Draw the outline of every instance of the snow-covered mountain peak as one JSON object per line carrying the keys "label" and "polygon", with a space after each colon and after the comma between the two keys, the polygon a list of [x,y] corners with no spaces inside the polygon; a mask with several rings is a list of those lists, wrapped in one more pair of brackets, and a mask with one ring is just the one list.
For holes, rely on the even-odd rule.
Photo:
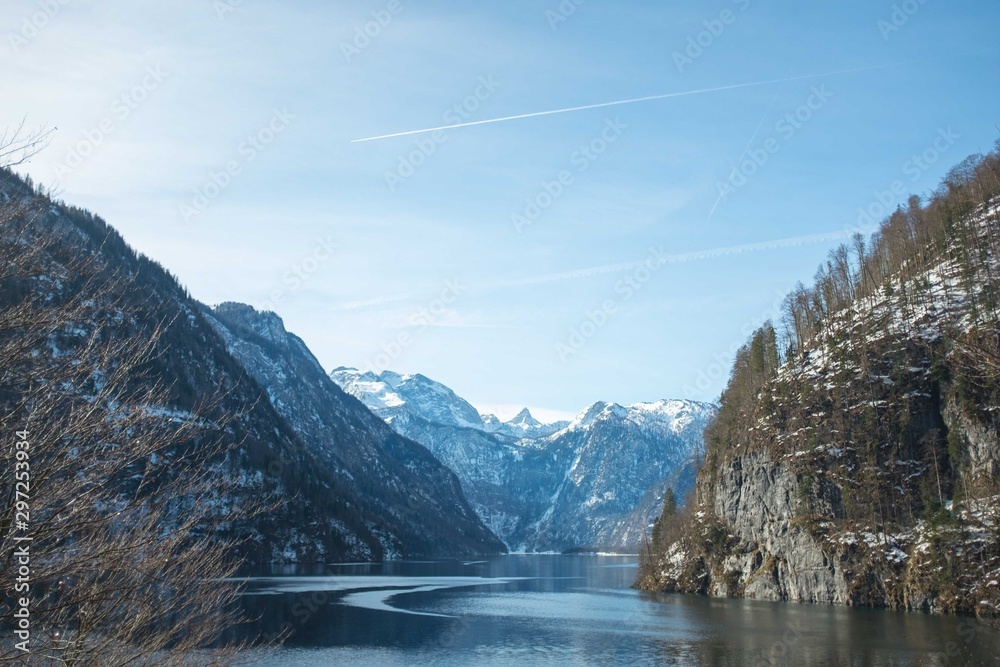
{"label": "snow-covered mountain peak", "polygon": [[538,439],[546,437],[562,430],[567,426],[569,422],[561,421],[550,423],[544,423],[535,418],[528,408],[523,408],[519,413],[505,423],[492,414],[483,415],[481,428],[488,433],[494,433],[518,440],[523,439]]}
{"label": "snow-covered mountain peak", "polygon": [[404,376],[394,372],[387,370],[378,375],[376,375],[370,371],[365,374],[372,377],[375,381],[379,381],[385,384],[395,390],[410,376]]}
{"label": "snow-covered mountain peak", "polygon": [[541,423],[527,407],[505,422],[493,414],[477,414],[472,406],[445,386],[421,375],[363,374],[354,369],[336,369],[330,375],[347,392],[360,399],[401,434],[424,445],[457,473],[468,497],[484,522],[514,550],[557,550],[579,546],[610,546],[633,549],[641,544],[651,518],[658,514],[664,491],[669,485],[682,497],[693,480],[696,457],[702,449],[702,430],[714,413],[714,406],[686,401],[661,401],[628,405],[598,401],[586,408],[571,422]]}
{"label": "snow-covered mountain peak", "polygon": [[342,389],[358,398],[377,414],[387,420],[404,413],[422,418],[430,422],[460,427],[482,429],[483,423],[478,411],[469,403],[455,394],[451,389],[420,374],[404,375],[391,371],[383,371],[378,374],[342,367],[331,372],[331,377]]}
{"label": "snow-covered mountain peak", "polygon": [[575,417],[568,426],[567,429],[573,429],[588,428],[594,424],[601,414],[609,405],[602,401],[597,401],[589,406]]}
{"label": "snow-covered mountain peak", "polygon": [[528,428],[541,426],[543,424],[533,417],[528,408],[524,408],[514,417],[506,422],[508,425],[517,426],[523,426]]}
{"label": "snow-covered mountain peak", "polygon": [[597,423],[609,420],[628,421],[637,425],[664,428],[679,434],[694,425],[703,425],[715,412],[717,408],[712,405],[686,400],[662,400],[654,402],[647,402],[624,405],[599,401],[594,403],[583,411],[568,425],[567,430],[576,430],[589,429]]}
{"label": "snow-covered mountain peak", "polygon": [[646,403],[638,403],[628,406],[634,418],[641,420],[648,423],[655,422],[668,427],[675,432],[679,434],[695,425],[702,427],[706,420],[716,413],[717,407],[713,405],[687,400],[661,400],[656,402]]}
{"label": "snow-covered mountain peak", "polygon": [[485,414],[481,414],[481,418],[484,425],[488,430],[493,430],[493,427],[498,427],[504,423],[497,417],[490,413]]}

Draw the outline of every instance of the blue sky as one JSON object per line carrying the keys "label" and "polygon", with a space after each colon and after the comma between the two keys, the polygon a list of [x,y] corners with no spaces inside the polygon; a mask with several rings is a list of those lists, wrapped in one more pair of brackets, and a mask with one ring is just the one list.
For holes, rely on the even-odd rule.
{"label": "blue sky", "polygon": [[[597,399],[624,403],[681,397],[713,401],[724,387],[733,351],[798,280],[808,281],[827,252],[858,225],[859,208],[879,208],[879,195],[900,180],[907,192],[928,193],[948,168],[971,153],[989,150],[998,135],[1000,51],[994,46],[1000,6],[986,0],[816,3],[752,0],[666,3],[587,0],[475,3],[411,0],[348,2],[233,0],[157,3],[11,0],[3,13],[0,123],[58,126],[51,145],[21,170],[107,219],[137,248],[160,261],[206,303],[234,300],[273,307],[327,367],[371,365],[438,378],[478,406],[507,414],[525,404],[547,417],[576,412]],[[374,136],[629,99],[720,88],[706,92],[356,143]]]}

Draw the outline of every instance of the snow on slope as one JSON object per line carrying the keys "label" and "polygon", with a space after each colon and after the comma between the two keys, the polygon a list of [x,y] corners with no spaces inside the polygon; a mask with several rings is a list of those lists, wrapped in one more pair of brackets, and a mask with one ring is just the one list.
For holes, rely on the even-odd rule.
{"label": "snow on slope", "polygon": [[637,548],[658,505],[649,498],[661,498],[667,485],[682,493],[689,487],[696,467],[690,464],[702,451],[702,431],[716,411],[715,406],[689,401],[661,401],[628,405],[596,402],[571,421],[543,425],[526,409],[506,423],[491,415],[480,416],[471,405],[448,388],[421,375],[403,376],[386,371],[378,375],[340,367],[331,373],[334,380],[402,434],[426,446],[458,475],[468,499],[485,523],[514,551],[555,551],[578,547],[603,547],[630,550]]}

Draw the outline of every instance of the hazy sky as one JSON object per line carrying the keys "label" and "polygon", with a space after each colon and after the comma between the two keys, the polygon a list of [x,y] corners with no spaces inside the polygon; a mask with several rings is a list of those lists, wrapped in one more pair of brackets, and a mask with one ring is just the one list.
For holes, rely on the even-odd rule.
{"label": "hazy sky", "polygon": [[[597,399],[626,403],[680,397],[713,401],[723,389],[734,350],[798,280],[808,281],[827,252],[858,225],[859,209],[906,200],[891,190],[928,193],[950,167],[971,153],[989,150],[1000,133],[1000,52],[994,47],[1000,6],[988,0],[641,2],[596,0],[473,2],[422,0],[352,1],[179,0],[168,2],[6,0],[2,30],[1,123],[58,126],[51,146],[22,169],[72,203],[104,216],[135,247],[162,262],[204,302],[240,301],[274,308],[329,369],[342,365],[420,372],[445,383],[482,408],[528,405],[546,415],[576,412]],[[703,92],[362,142],[355,140],[428,128],[691,91]]]}

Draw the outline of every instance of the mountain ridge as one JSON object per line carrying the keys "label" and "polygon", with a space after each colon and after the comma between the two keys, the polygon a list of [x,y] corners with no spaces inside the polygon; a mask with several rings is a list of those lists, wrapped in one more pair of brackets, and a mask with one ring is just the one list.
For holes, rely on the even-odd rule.
{"label": "mountain ridge", "polygon": [[[643,499],[662,496],[667,481],[683,497],[693,482],[693,465],[701,452],[701,430],[716,407],[710,404],[681,400],[663,400],[625,406],[597,401],[571,420],[541,425],[526,408],[505,423],[488,414],[477,423],[470,417],[460,421],[451,418],[459,409],[433,403],[442,397],[472,407],[449,388],[426,378],[416,384],[391,371],[379,375],[342,367],[331,372],[331,376],[346,391],[359,398],[397,431],[425,445],[458,474],[467,497],[486,524],[514,551],[559,551],[575,548],[593,547],[637,551],[657,510]],[[397,378],[403,378],[390,393],[389,388]]]}
{"label": "mountain ridge", "polygon": [[[79,300],[87,310],[86,318],[76,323],[63,345],[34,350],[39,355],[55,355],[86,344],[87,336],[124,331],[132,338],[157,340],[157,352],[133,383],[165,388],[165,404],[155,408],[167,414],[191,414],[195,406],[215,396],[213,419],[228,424],[219,436],[234,446],[222,460],[212,462],[213,496],[203,499],[206,506],[224,508],[243,498],[264,502],[269,511],[228,523],[228,538],[234,538],[249,564],[343,560],[381,560],[387,557],[465,555],[502,552],[503,546],[469,510],[455,477],[417,443],[405,444],[379,420],[360,417],[345,425],[341,440],[345,448],[363,444],[375,463],[396,471],[379,485],[364,489],[324,462],[321,453],[302,438],[302,423],[292,425],[274,388],[263,385],[248,367],[252,358],[266,359],[281,349],[276,343],[283,335],[302,367],[312,367],[330,391],[340,393],[301,340],[286,332],[278,315],[259,313],[252,325],[221,330],[214,311],[193,299],[179,281],[152,259],[133,250],[107,222],[92,213],[55,201],[34,189],[10,170],[0,170],[0,193],[4,202],[19,202],[15,216],[4,222],[4,234],[14,234],[14,243],[35,243],[34,272],[16,283],[0,285],[0,295],[8,302],[28,296],[38,304],[56,300]],[[419,534],[411,529],[420,517],[394,515],[378,498],[390,494],[391,486],[412,482],[420,489],[427,515],[438,519]],[[94,282],[74,273],[79,265],[121,287],[121,294],[95,291]],[[404,472],[408,463],[422,464],[423,473]],[[434,485],[416,483],[420,474],[428,474]],[[234,353],[238,346],[248,351],[240,361]],[[345,457],[345,465],[358,466],[357,457]],[[355,399],[342,395],[344,405],[356,403]],[[359,402],[353,412],[367,412]]]}

